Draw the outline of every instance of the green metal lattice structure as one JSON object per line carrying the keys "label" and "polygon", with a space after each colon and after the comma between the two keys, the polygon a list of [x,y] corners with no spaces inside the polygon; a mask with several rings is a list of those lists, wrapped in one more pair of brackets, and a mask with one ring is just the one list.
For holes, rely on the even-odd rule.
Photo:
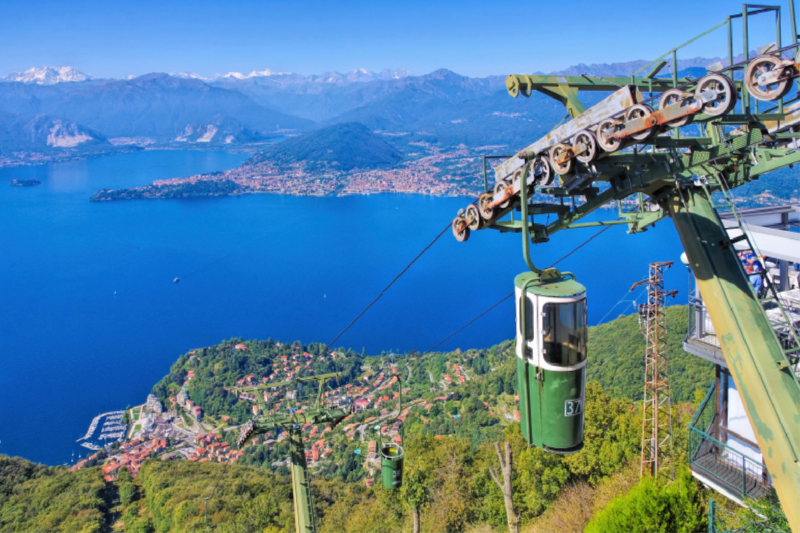
{"label": "green metal lattice structure", "polygon": [[[765,313],[764,306],[778,307],[789,323],[771,280],[763,275],[769,293],[763,298],[755,293],[737,253],[746,250],[758,253],[739,219],[731,191],[774,170],[800,163],[800,100],[793,81],[800,75],[794,5],[790,0],[791,43],[782,46],[780,6],[747,5],[705,33],[673,49],[629,77],[510,75],[505,82],[510,96],[529,96],[536,91],[560,101],[572,119],[495,167],[495,183],[466,208],[453,220],[452,229],[457,240],[466,241],[470,231],[485,229],[522,233],[524,260],[531,271],[544,277],[560,277],[561,272],[535,267],[529,245],[546,242],[561,230],[621,224],[627,226],[628,233],[637,233],[662,220],[671,219],[679,235],[732,376],[743,401],[770,476],[794,533],[800,533],[800,343],[794,330],[779,336]],[[727,66],[717,65],[699,80],[678,78],[678,51],[707,33],[727,29]],[[775,42],[764,47],[751,60],[748,23],[753,16],[774,15],[776,22]],[[595,222],[580,221],[598,209],[616,203],[619,219]],[[742,24],[743,61],[734,64],[733,22]],[[731,239],[719,216],[724,211],[733,213],[742,234]],[[587,110],[578,96],[588,90],[612,94]],[[698,434],[708,432],[702,409],[689,431]],[[672,79],[656,76],[671,61]]]}
{"label": "green metal lattice structure", "polygon": [[[317,529],[314,512],[310,478],[306,458],[306,453],[302,435],[303,427],[308,424],[335,426],[351,413],[351,409],[331,408],[323,404],[323,387],[328,380],[341,378],[342,374],[338,372],[249,387],[242,387],[231,389],[235,394],[254,393],[259,411],[252,419],[242,426],[238,444],[240,448],[256,435],[283,429],[288,435],[290,454],[290,466],[293,492],[295,525],[295,533],[315,533]],[[269,389],[293,386],[298,383],[318,383],[317,395],[313,403],[308,409],[281,414],[269,414],[260,392]]]}

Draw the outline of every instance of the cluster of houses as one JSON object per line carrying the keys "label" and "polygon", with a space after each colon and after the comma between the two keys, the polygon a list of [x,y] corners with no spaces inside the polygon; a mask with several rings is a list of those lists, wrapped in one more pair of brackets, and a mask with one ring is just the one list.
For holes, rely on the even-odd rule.
{"label": "cluster of houses", "polygon": [[[507,408],[504,406],[502,410],[506,419],[511,420],[520,421],[520,414],[518,410],[514,410],[513,413],[513,419]],[[515,402],[519,403],[519,397],[517,394],[515,397]]]}
{"label": "cluster of houses", "polygon": [[101,452],[97,451],[92,454],[85,459],[80,460],[79,462],[73,465],[68,469],[71,471],[75,471],[80,469],[84,467],[89,463],[94,462],[99,456]]}
{"label": "cluster of houses", "polygon": [[[400,397],[410,392],[409,388],[397,391],[399,379],[396,366],[391,364],[376,371],[367,367],[360,381],[324,393],[325,401],[337,407],[353,406],[353,413],[344,419],[339,426],[348,440],[364,440],[374,435],[373,440],[368,440],[365,467],[371,472],[380,462],[380,442],[402,444],[401,429],[412,408],[422,408],[424,412],[430,410],[435,403],[449,401],[453,395],[448,392],[431,400],[418,399],[406,404],[398,415],[394,416]],[[125,442],[102,468],[107,480],[112,480],[120,468],[126,468],[135,476],[143,461],[157,454],[163,459],[181,456],[191,462],[236,462],[244,451],[232,449],[218,433],[198,433],[191,427],[188,432],[184,430],[178,445],[167,453],[167,441],[163,438],[154,438],[145,431],[141,431],[142,438]],[[236,382],[237,388],[290,380],[302,372],[314,371],[311,366],[316,356],[299,350],[294,354],[281,356],[275,361],[274,372],[265,377],[246,376]],[[306,459],[312,465],[332,453],[329,434],[332,428],[308,423],[303,426],[303,439],[306,444]],[[258,394],[271,409],[291,406],[293,410],[302,412],[308,406],[297,402],[293,392],[277,388],[240,393],[240,398],[253,403],[254,413],[257,409]],[[185,381],[175,396],[169,398],[172,409],[184,409],[200,421],[203,416],[202,410],[189,397],[186,386],[195,376],[195,372],[188,369]],[[442,378],[442,385],[462,384],[468,379],[461,366],[447,362],[447,371]],[[269,433],[252,439],[248,446],[265,445],[271,449],[275,443],[284,440],[287,435],[282,432],[276,435]],[[157,398],[151,395],[141,411],[155,418],[169,414],[161,414],[162,408]],[[376,414],[356,423],[351,420],[366,410],[377,410]],[[245,344],[235,344],[234,349],[245,352],[250,351]],[[223,414],[220,418],[225,426],[232,421],[229,416]],[[72,468],[81,468],[88,461],[82,461]],[[330,356],[334,358],[341,355],[331,351]],[[423,423],[429,421],[422,416]]]}
{"label": "cluster of houses", "polygon": [[[466,375],[460,365],[456,364],[452,364],[452,368],[453,376],[450,375],[450,373],[446,373],[442,376],[444,380],[448,386],[454,383],[461,384],[465,383],[466,379]],[[451,364],[448,360],[446,363],[448,369],[451,369]]]}
{"label": "cluster of houses", "polygon": [[135,476],[138,472],[143,462],[152,456],[166,450],[167,446],[167,441],[163,439],[153,439],[143,441],[136,439],[123,443],[120,447],[120,451],[119,455],[114,457],[108,462],[102,468],[106,481],[112,481],[120,468],[127,468],[131,475]]}
{"label": "cluster of houses", "polygon": [[200,463],[209,461],[225,463],[228,462],[236,462],[243,453],[243,450],[235,450],[231,449],[228,443],[221,439],[219,435],[215,433],[209,433],[204,435],[200,435],[196,438],[194,451],[189,450],[184,454],[187,460]]}
{"label": "cluster of houses", "polygon": [[175,397],[170,396],[168,399],[173,405],[183,407],[188,412],[194,416],[198,421],[202,421],[203,414],[202,409],[193,402],[189,397],[187,390],[187,385],[195,376],[194,371],[188,369],[186,379],[183,385]]}
{"label": "cluster of houses", "polygon": [[319,439],[313,443],[310,449],[306,450],[306,460],[310,462],[312,461],[314,462],[318,461],[322,458],[331,453],[332,453],[332,449],[330,447],[326,447],[326,439]]}

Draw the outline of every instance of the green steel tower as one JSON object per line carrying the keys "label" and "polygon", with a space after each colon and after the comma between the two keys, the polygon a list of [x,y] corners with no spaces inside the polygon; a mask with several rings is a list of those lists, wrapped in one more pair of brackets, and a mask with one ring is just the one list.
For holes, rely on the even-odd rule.
{"label": "green steel tower", "polygon": [[[671,219],[677,230],[732,377],[741,397],[767,468],[793,532],[800,533],[800,342],[793,326],[777,332],[765,309],[783,316],[781,324],[792,324],[770,278],[761,272],[767,295],[757,294],[737,253],[757,251],[737,213],[730,191],[777,169],[800,163],[800,101],[794,80],[800,77],[794,3],[790,2],[791,42],[785,46],[781,42],[781,7],[749,4],[709,30],[727,31],[727,65],[713,65],[701,79],[678,78],[678,51],[706,34],[702,34],[671,50],[629,77],[509,75],[505,83],[513,97],[542,93],[565,105],[570,119],[495,167],[493,185],[484,172],[485,191],[451,222],[455,239],[466,242],[471,231],[486,229],[523,233],[523,257],[532,275],[547,283],[564,279],[565,273],[535,268],[528,245],[546,242],[561,230],[621,224],[635,234],[662,220]],[[578,406],[578,391],[560,390],[543,402],[521,392],[520,412],[540,413],[538,423],[555,428],[551,440],[578,434],[566,419]],[[528,357],[526,371],[537,394],[547,392],[548,368],[541,362],[549,350],[570,354],[576,364],[581,359],[579,316],[568,309],[557,326],[566,332],[557,346],[536,345],[541,352]],[[776,17],[775,42],[760,49],[756,58],[749,58],[749,19],[765,15]],[[582,218],[609,204],[617,206],[618,220],[581,222]],[[734,63],[733,22],[742,24],[743,61]],[[584,91],[599,91],[611,94],[587,110],[577,95]],[[516,335],[553,334],[543,321],[531,331],[524,318]],[[721,219],[721,211],[736,221],[738,235],[731,235]],[[518,320],[528,306],[517,280]],[[552,449],[540,434],[526,434],[530,444]],[[657,77],[664,67],[671,64],[672,78]]]}
{"label": "green steel tower", "polygon": [[[329,380],[341,377],[341,373],[331,373],[310,377],[305,377],[283,382],[232,389],[233,393],[255,393],[258,404],[261,408],[255,417],[242,426],[238,444],[241,449],[253,436],[276,430],[283,430],[288,434],[294,504],[295,526],[296,533],[315,533],[316,529],[310,480],[306,460],[306,454],[302,436],[302,427],[308,424],[335,426],[351,413],[350,409],[327,408],[322,404],[323,385]],[[258,391],[272,388],[283,387],[306,382],[318,382],[317,395],[312,408],[283,415],[272,415],[267,413]]]}

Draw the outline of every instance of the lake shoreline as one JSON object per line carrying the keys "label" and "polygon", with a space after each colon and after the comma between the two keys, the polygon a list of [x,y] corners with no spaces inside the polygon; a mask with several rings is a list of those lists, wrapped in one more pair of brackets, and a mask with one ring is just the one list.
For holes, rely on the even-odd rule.
{"label": "lake shoreline", "polygon": [[[0,180],[35,179],[42,184],[33,188],[0,187],[0,242],[0,248],[11,252],[0,258],[0,275],[9,280],[0,309],[0,331],[9,360],[0,378],[0,399],[7,407],[0,416],[0,454],[23,456],[48,465],[68,462],[72,451],[86,453],[76,440],[86,433],[88,422],[99,413],[139,403],[179,354],[235,336],[253,339],[275,337],[290,340],[332,338],[436,236],[471,199],[406,193],[315,197],[284,194],[250,194],[172,202],[87,202],[99,188],[121,189],[140,187],[178,175],[206,175],[240,167],[248,155],[209,151],[152,150],[75,162],[0,169]],[[342,345],[369,352],[421,350],[434,345],[509,292],[515,276],[525,269],[518,235],[500,235],[492,231],[476,231],[467,243],[458,243],[447,232],[340,341]],[[558,266],[571,271],[588,288],[590,324],[602,318],[634,282],[646,275],[648,260],[679,260],[681,247],[671,222],[665,220],[645,233],[627,236],[624,227],[612,228]],[[444,344],[441,349],[491,346],[513,335],[513,304],[508,301]],[[550,264],[596,233],[597,228],[558,233],[558,238],[534,248],[536,264]],[[615,256],[636,258],[597,269],[597,255],[614,250]],[[672,268],[665,281],[671,288],[685,288],[685,273]],[[46,400],[30,396],[30,382],[49,392]],[[607,211],[590,216],[587,221],[617,218]]]}

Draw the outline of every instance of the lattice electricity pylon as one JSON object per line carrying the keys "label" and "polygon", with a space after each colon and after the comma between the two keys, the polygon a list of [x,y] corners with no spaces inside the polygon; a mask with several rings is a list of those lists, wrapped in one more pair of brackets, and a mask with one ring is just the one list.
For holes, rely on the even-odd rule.
{"label": "lattice electricity pylon", "polygon": [[643,407],[641,462],[640,476],[649,475],[656,479],[659,475],[668,475],[670,480],[674,479],[674,470],[672,462],[673,447],[671,405],[667,350],[666,312],[664,308],[666,297],[675,297],[676,290],[664,291],[663,272],[665,268],[670,268],[673,262],[650,263],[650,277],[633,285],[630,290],[642,285],[647,285],[647,303],[639,305],[639,325],[646,337],[644,394]]}

